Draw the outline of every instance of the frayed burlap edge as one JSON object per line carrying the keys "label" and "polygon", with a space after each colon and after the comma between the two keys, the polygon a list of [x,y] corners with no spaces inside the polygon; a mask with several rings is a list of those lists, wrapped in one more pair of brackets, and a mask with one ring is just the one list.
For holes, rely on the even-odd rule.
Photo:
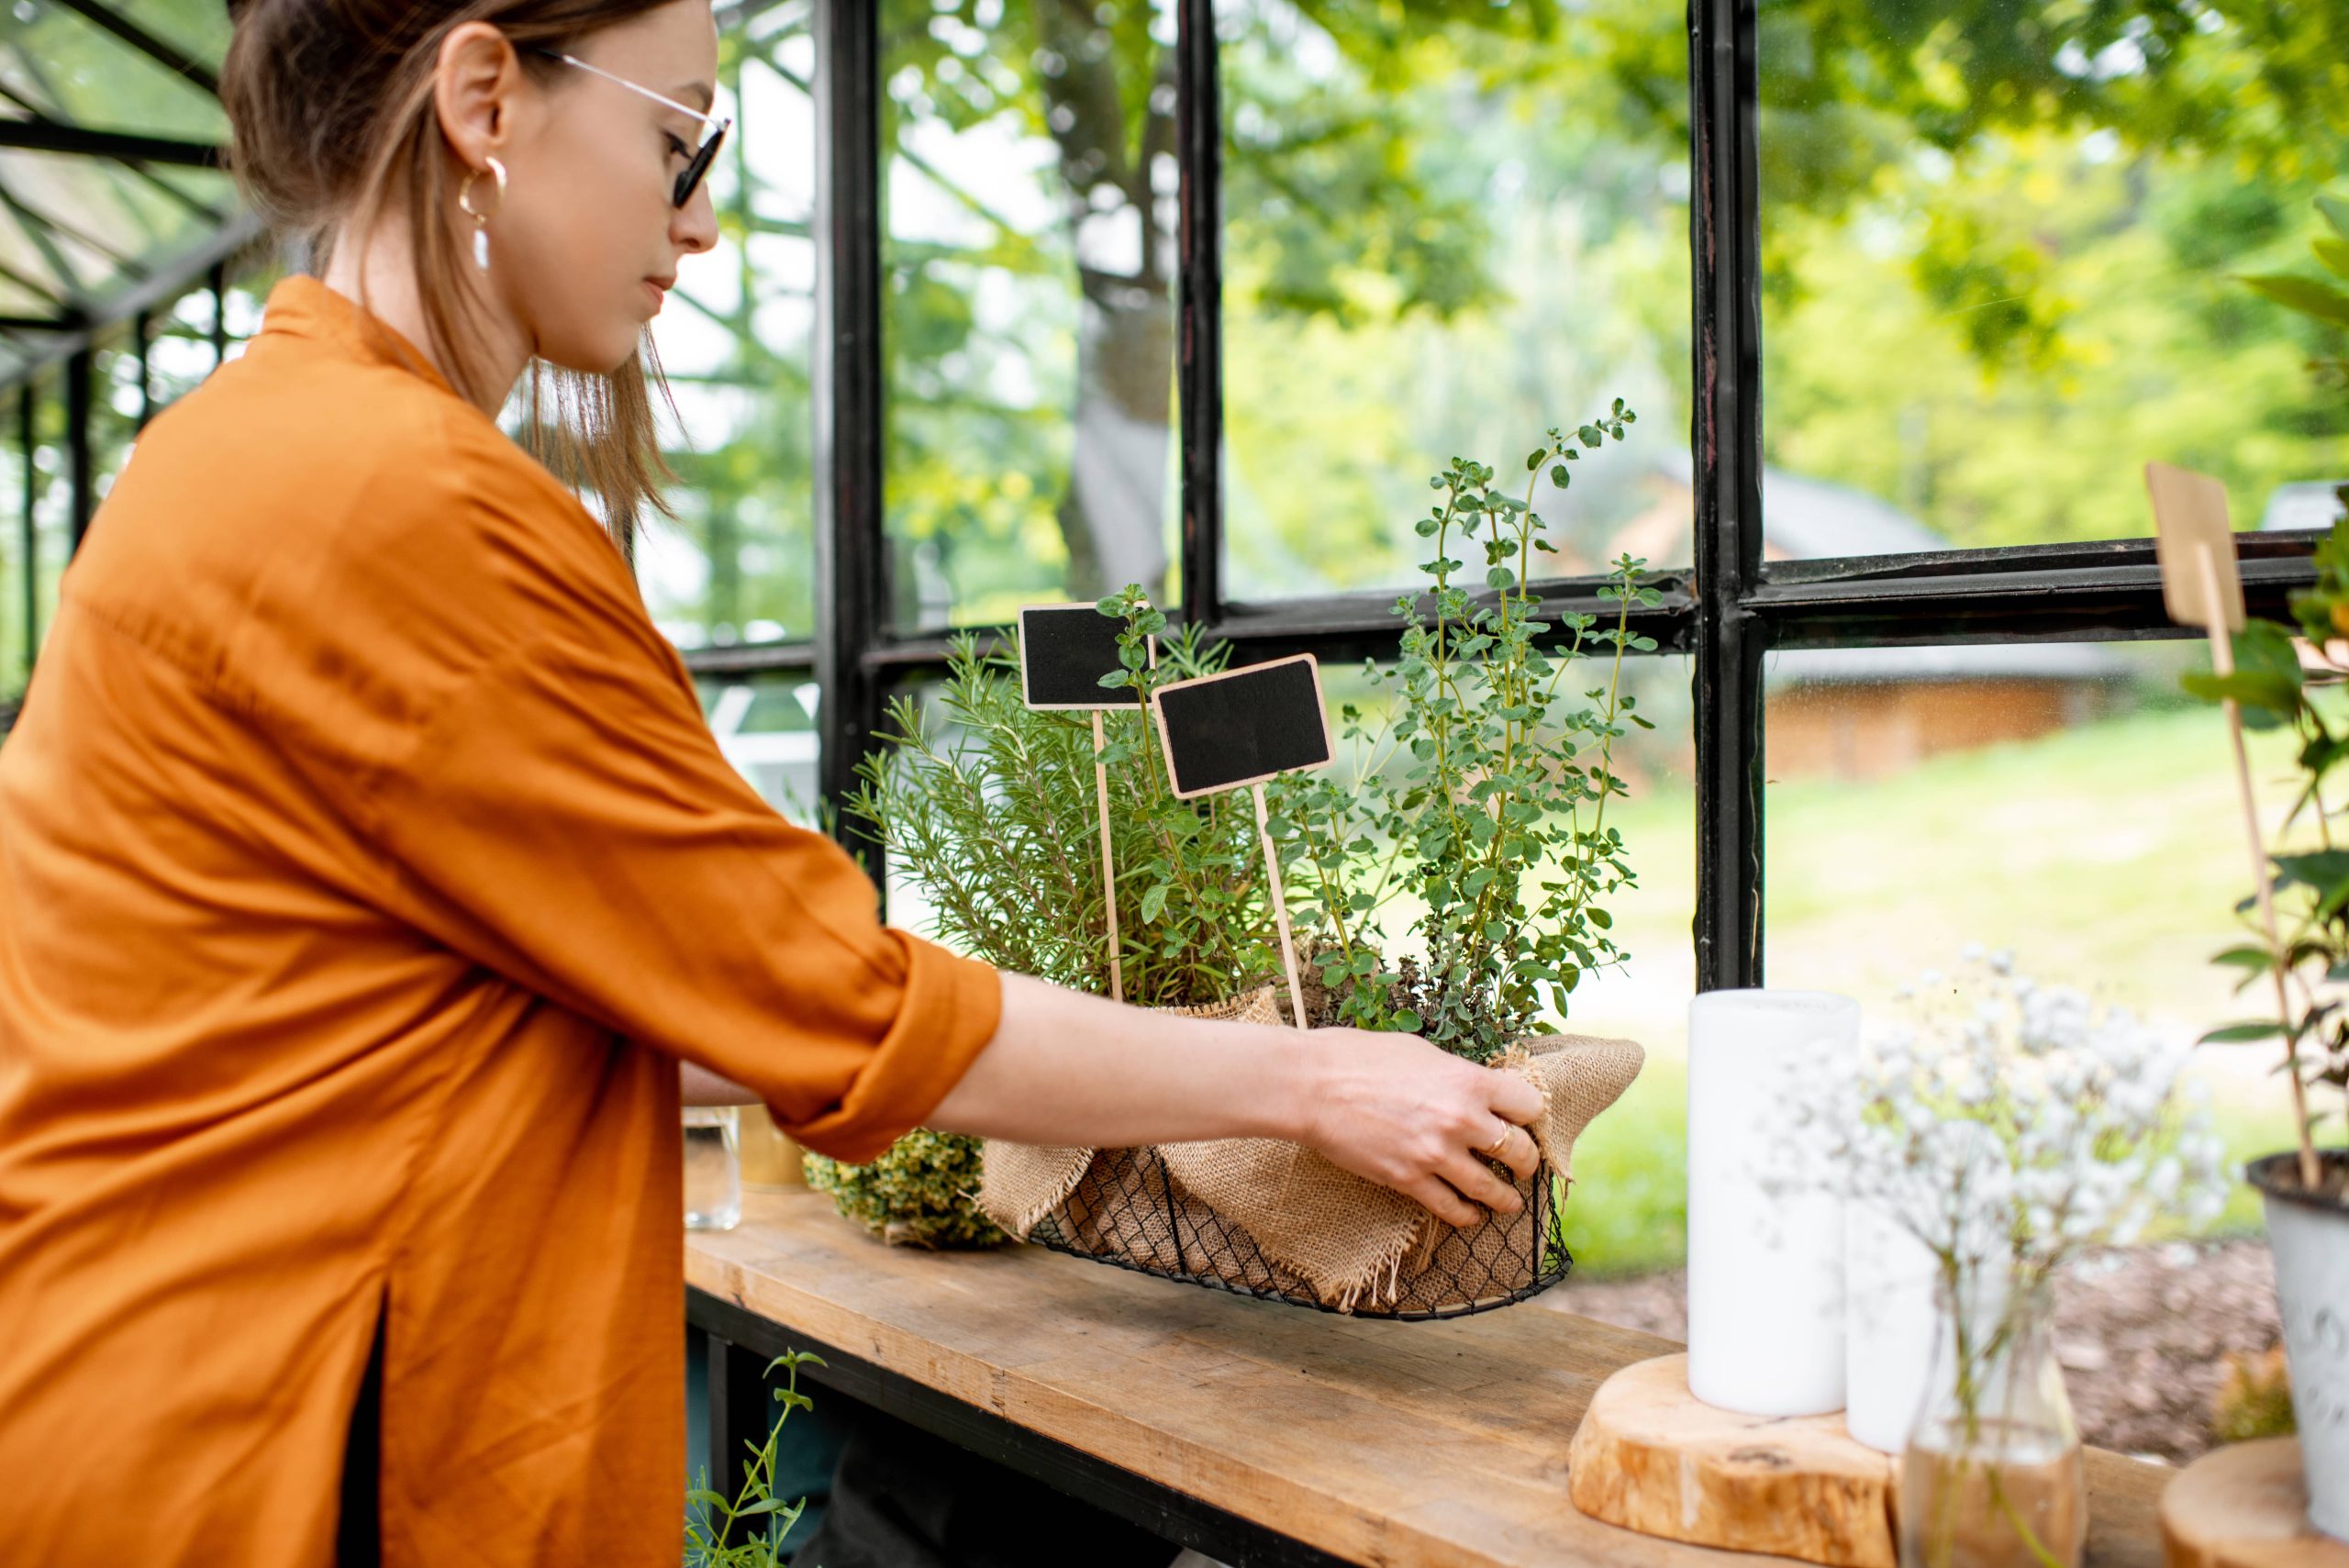
{"label": "frayed burlap edge", "polygon": [[[980,1207],[1000,1229],[1023,1240],[1048,1216],[1066,1201],[1084,1178],[1097,1151],[1091,1149],[1025,1145],[1000,1140],[987,1140],[984,1145]],[[1282,1022],[1275,987],[1264,987],[1218,1004],[1163,1009],[1186,1017],[1275,1024]]]}
{"label": "frayed burlap edge", "polygon": [[[1266,1257],[1306,1282],[1324,1304],[1342,1312],[1390,1305],[1429,1266],[1449,1229],[1404,1195],[1336,1167],[1317,1151],[1277,1140],[1241,1140],[1163,1146],[1159,1151],[1175,1179],[1223,1218],[1243,1229]],[[1641,1047],[1628,1040],[1574,1036],[1536,1036],[1520,1041],[1495,1065],[1521,1073],[1543,1095],[1543,1108],[1529,1127],[1548,1169],[1571,1180],[1572,1145],[1584,1129],[1626,1090],[1644,1063]]]}

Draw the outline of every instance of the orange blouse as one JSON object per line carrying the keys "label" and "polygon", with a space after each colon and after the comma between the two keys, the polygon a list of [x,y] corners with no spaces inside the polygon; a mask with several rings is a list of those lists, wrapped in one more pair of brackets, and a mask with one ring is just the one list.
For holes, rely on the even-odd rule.
{"label": "orange blouse", "polygon": [[28,701],[0,762],[0,1558],[28,1563],[328,1564],[349,1418],[380,1318],[384,1330],[381,1503],[386,1564],[675,1562],[683,1513],[680,1057],[752,1086],[801,1140],[841,1159],[868,1160],[931,1111],[994,1032],[1000,999],[994,972],[877,923],[872,886],[837,847],[779,818],[720,756],[684,666],[650,621],[620,554],[573,495],[435,375],[408,367],[354,303],[299,276],[278,286],[250,350],[150,425],[72,564]]}

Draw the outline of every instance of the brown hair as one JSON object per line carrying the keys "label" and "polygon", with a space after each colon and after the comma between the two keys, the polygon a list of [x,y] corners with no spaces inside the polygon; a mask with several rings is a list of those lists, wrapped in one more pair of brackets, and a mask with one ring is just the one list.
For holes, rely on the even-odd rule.
{"label": "brown hair", "polygon": [[[398,198],[409,212],[416,281],[432,353],[459,394],[473,398],[479,391],[460,344],[462,314],[480,306],[462,237],[445,217],[460,172],[440,131],[432,100],[440,43],[452,28],[473,20],[496,26],[517,46],[568,47],[587,34],[658,7],[659,0],[230,0],[233,33],[221,74],[220,94],[230,123],[230,165],[248,198],[273,228],[309,246],[314,269],[324,271],[339,237],[366,232]],[[674,476],[659,451],[651,388],[668,394],[648,336],[643,353],[610,373],[586,373],[532,361],[525,444],[558,475],[598,496],[614,536],[626,547],[635,517],[646,506],[668,514],[659,485]],[[525,52],[525,70],[552,71]]]}

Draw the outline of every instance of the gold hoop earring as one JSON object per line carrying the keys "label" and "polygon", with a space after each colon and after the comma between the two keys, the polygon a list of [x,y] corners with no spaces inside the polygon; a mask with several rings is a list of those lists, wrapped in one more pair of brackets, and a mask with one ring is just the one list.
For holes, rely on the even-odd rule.
{"label": "gold hoop earring", "polygon": [[[473,219],[475,226],[473,240],[473,255],[477,271],[486,272],[489,266],[489,241],[486,226],[492,215],[480,212],[472,205],[472,191],[481,171],[468,169],[458,194],[457,202],[461,211]],[[484,161],[494,180],[498,197],[497,211],[502,212],[507,183],[507,170],[495,156],[488,156]]]}

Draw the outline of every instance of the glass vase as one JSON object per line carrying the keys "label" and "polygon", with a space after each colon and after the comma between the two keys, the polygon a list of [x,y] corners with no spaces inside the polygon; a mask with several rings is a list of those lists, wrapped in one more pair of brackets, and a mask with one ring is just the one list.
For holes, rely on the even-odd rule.
{"label": "glass vase", "polygon": [[739,1107],[729,1106],[686,1106],[683,1112],[685,1226],[687,1229],[723,1230],[733,1229],[740,1219],[742,1185],[739,1150]]}
{"label": "glass vase", "polygon": [[1933,1359],[1927,1387],[1903,1457],[1899,1505],[1902,1568],[2078,1568],[2086,1542],[2087,1506],[2082,1447],[2054,1350],[2052,1282],[2043,1274],[2020,1282],[1996,1273],[1940,1282]]}

